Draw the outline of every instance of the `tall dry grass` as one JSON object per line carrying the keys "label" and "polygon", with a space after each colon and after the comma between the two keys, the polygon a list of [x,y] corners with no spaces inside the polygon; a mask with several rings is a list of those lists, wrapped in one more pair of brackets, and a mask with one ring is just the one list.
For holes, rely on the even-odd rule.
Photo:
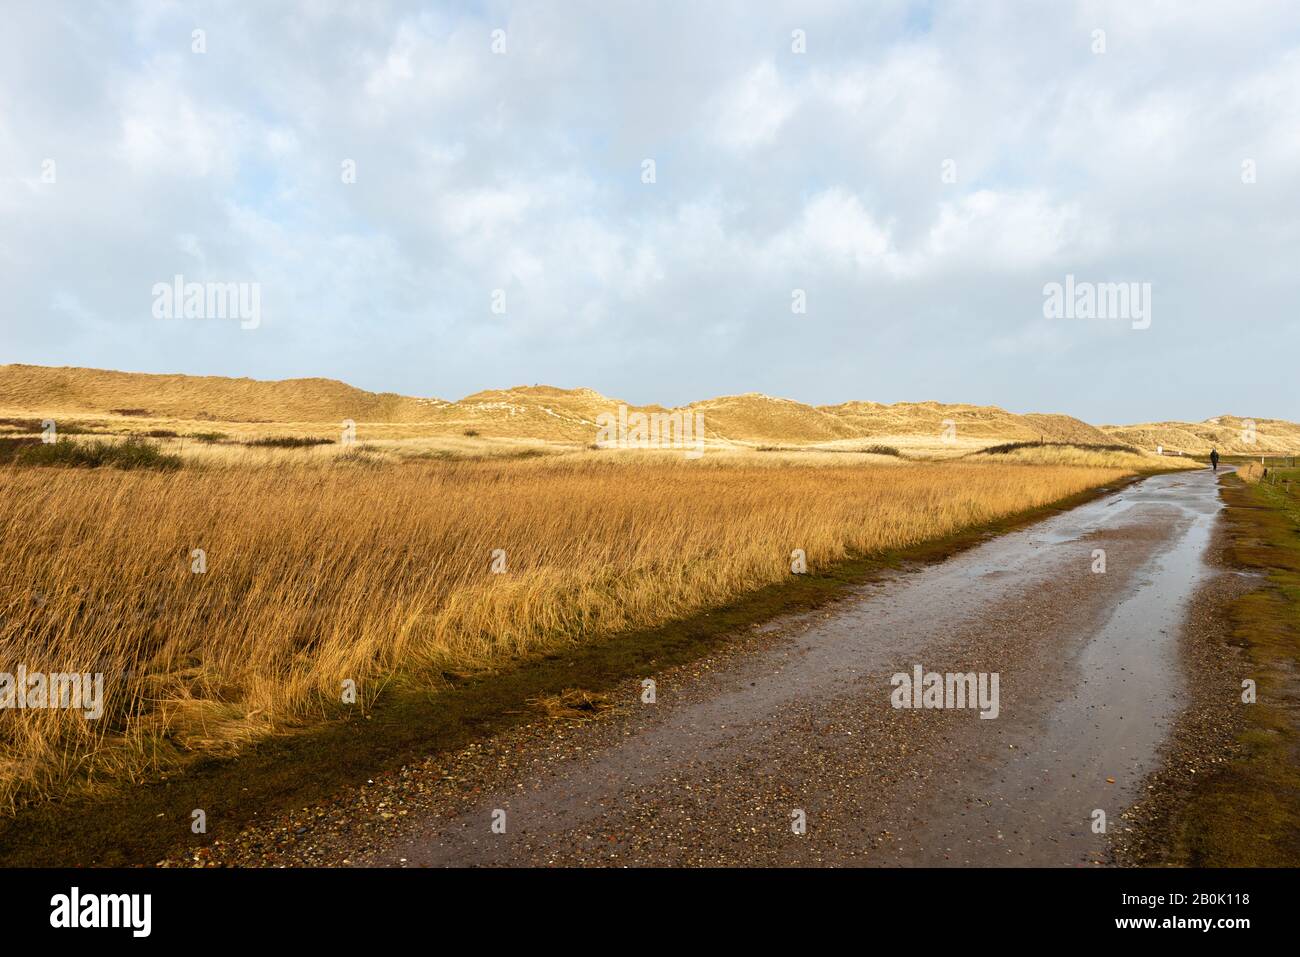
{"label": "tall dry grass", "polygon": [[[331,712],[348,677],[370,696],[394,672],[434,682],[441,670],[491,667],[540,650],[678,618],[789,575],[791,550],[802,547],[812,568],[847,556],[908,546],[1050,502],[1121,476],[1117,469],[963,463],[879,467],[687,461],[677,457],[593,458],[375,464],[332,460],[298,468],[210,469],[160,473],[0,467],[0,671],[104,672],[107,710],[98,722],[66,710],[0,712],[0,802],[47,795],[84,782],[146,775],[188,753],[226,750],[267,732]],[[194,549],[206,552],[206,573],[191,572]],[[491,572],[495,549],[505,550],[505,574]]]}
{"label": "tall dry grass", "polygon": [[995,457],[1005,462],[1032,465],[1061,465],[1118,468],[1134,471],[1179,470],[1194,470],[1202,467],[1199,462],[1178,456],[1160,456],[1138,450],[1058,444],[1027,444],[1005,452],[983,451],[972,457]]}

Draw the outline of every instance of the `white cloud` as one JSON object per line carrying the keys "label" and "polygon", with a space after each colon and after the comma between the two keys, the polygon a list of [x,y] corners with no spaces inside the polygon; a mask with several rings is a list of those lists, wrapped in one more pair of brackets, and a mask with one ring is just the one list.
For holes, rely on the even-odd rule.
{"label": "white cloud", "polygon": [[[1214,4],[1072,3],[1028,15],[1002,4],[722,4],[655,10],[625,5],[504,5],[432,14],[411,2],[201,10],[209,52],[188,52],[196,12],[146,3],[121,9],[67,2],[17,7],[0,36],[0,277],[8,302],[0,320],[8,360],[241,375],[333,375],[372,388],[453,395],[524,380],[591,386],[642,401],[681,402],[713,393],[761,390],[813,401],[941,398],[1073,411],[1099,419],[1196,416],[1206,400],[1198,381],[1164,390],[1171,407],[1130,412],[1132,399],[1088,388],[1124,355],[1169,369],[1195,368],[1213,340],[1225,387],[1262,405],[1256,414],[1300,415],[1269,383],[1287,381],[1287,305],[1297,298],[1300,131],[1298,9],[1246,0],[1226,19]],[[1065,274],[1153,282],[1161,316],[1144,338],[1082,336],[1034,324],[1044,281]],[[267,321],[253,338],[148,322],[148,285],[198,263],[213,276],[263,282]],[[949,392],[916,394],[917,362]],[[809,315],[790,321],[791,288],[808,290]],[[508,289],[508,313],[494,318],[486,307],[493,288]],[[808,31],[808,53],[789,51],[791,22]],[[1036,379],[1019,365],[1032,354],[1053,367]],[[1108,53],[1089,52],[1090,30],[1107,29]],[[1241,159],[1257,160],[1259,183],[1240,183]],[[506,29],[509,53],[491,54],[490,31]],[[657,159],[658,183],[640,183],[640,162]],[[57,183],[38,181],[45,157],[58,161]],[[1224,335],[1225,323],[1250,320],[1253,336]],[[357,161],[357,183],[340,182],[342,159]],[[944,160],[954,160],[957,182],[940,180]]]}
{"label": "white cloud", "polygon": [[138,175],[147,176],[162,174],[186,178],[202,178],[214,173],[228,177],[234,173],[244,148],[247,126],[235,111],[221,107],[201,106],[185,93],[179,66],[174,59],[152,63],[142,75],[131,77],[116,93],[120,119],[120,134],[114,150]]}
{"label": "white cloud", "polygon": [[797,108],[797,100],[793,93],[787,88],[771,60],[765,60],[722,94],[717,104],[717,131],[720,142],[729,148],[747,150],[770,143]]}
{"label": "white cloud", "polygon": [[1043,191],[1000,192],[993,190],[979,190],[956,201],[941,204],[936,222],[931,226],[924,254],[933,265],[964,263],[987,269],[1011,272],[1041,269],[1068,256],[1086,259],[1103,250],[1106,226],[1095,224],[1092,235],[1084,236],[1079,205],[1074,203],[1054,204]]}
{"label": "white cloud", "polygon": [[888,228],[879,225],[865,208],[859,198],[840,188],[835,188],[815,195],[807,202],[797,223],[779,235],[765,252],[769,260],[794,260],[807,264],[828,263],[835,266],[867,271],[897,270],[898,258],[892,250]]}

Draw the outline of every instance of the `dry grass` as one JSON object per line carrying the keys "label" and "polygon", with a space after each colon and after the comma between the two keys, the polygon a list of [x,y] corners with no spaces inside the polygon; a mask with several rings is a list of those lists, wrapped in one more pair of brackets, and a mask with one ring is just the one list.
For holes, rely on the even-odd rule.
{"label": "dry grass", "polygon": [[1265,466],[1255,462],[1247,462],[1239,467],[1236,474],[1247,484],[1256,484],[1263,480],[1266,471]]}
{"label": "dry grass", "polygon": [[558,694],[529,699],[528,703],[550,720],[574,723],[582,723],[617,712],[619,709],[610,695],[583,689],[569,688]]}
{"label": "dry grass", "polygon": [[[258,736],[338,712],[343,680],[357,681],[363,706],[394,673],[436,685],[442,671],[493,668],[525,655],[687,615],[789,575],[792,549],[803,548],[812,570],[845,557],[905,547],[1059,499],[1120,477],[1119,469],[986,463],[893,464],[864,468],[839,454],[801,459],[756,453],[690,462],[676,455],[580,453],[509,461],[403,461],[321,449],[238,449],[230,454],[267,457],[282,467],[190,467],[169,473],[0,466],[0,670],[104,672],[107,705],[99,722],[65,710],[15,711],[0,714],[0,802],[53,794],[87,782],[137,778],[193,754],[233,749]],[[191,572],[192,550],[206,551],[206,573]],[[496,548],[505,551],[506,572],[490,571]]]}
{"label": "dry grass", "polygon": [[1060,465],[1107,468],[1118,468],[1135,471],[1186,470],[1203,468],[1202,463],[1176,456],[1158,456],[1135,449],[1131,450],[1115,447],[1100,447],[1050,444],[1036,445],[1031,444],[1000,452],[993,450],[982,451],[975,458],[995,458],[1002,461],[1030,465]]}

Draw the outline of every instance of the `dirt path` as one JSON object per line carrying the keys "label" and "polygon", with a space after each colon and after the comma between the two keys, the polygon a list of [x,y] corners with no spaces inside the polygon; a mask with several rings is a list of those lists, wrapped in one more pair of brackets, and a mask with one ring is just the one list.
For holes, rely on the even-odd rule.
{"label": "dirt path", "polygon": [[[1208,574],[1203,558],[1220,504],[1209,471],[1157,476],[931,565],[897,573],[826,610],[776,621],[698,663],[654,675],[655,703],[643,703],[640,681],[619,689],[617,713],[584,723],[532,723],[450,756],[438,756],[289,825],[212,849],[212,862],[247,863],[247,852],[269,863],[427,865],[1080,865],[1105,859],[1109,838],[1092,830],[1096,810],[1114,827],[1160,759],[1158,750],[1186,699],[1178,642],[1195,592]],[[894,708],[891,675],[924,671],[998,674],[997,718],[980,718],[980,708]]]}
{"label": "dirt path", "polygon": [[[1102,858],[1106,841],[1090,827],[1097,809],[1116,822],[1155,760],[1184,688],[1175,646],[1190,598],[1203,575],[1202,558],[1219,504],[1210,473],[1160,476],[934,565],[874,585],[830,613],[777,622],[759,644],[702,672],[660,677],[654,705],[643,704],[633,687],[625,715],[501,748],[494,777],[475,798],[417,810],[406,837],[362,860],[413,865],[592,863],[647,865],[712,864],[1074,864]],[[977,709],[894,709],[891,674],[924,671],[999,673],[998,717],[982,720]],[[496,811],[504,812],[504,834],[492,831]],[[794,833],[797,811],[807,819],[806,834]]]}

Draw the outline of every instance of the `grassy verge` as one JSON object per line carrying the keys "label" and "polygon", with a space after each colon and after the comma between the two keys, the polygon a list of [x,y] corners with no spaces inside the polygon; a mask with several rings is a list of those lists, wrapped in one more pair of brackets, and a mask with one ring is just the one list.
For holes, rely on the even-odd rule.
{"label": "grassy verge", "polygon": [[1264,573],[1266,584],[1234,601],[1228,610],[1232,628],[1231,641],[1242,648],[1251,675],[1257,683],[1257,703],[1246,708],[1244,726],[1237,736],[1236,757],[1227,767],[1204,776],[1171,818],[1169,847],[1161,863],[1193,867],[1300,866],[1300,677],[1295,670],[1300,646],[1300,470],[1278,475],[1293,480],[1290,491],[1284,484],[1245,484],[1233,475],[1223,480],[1224,517],[1231,543],[1226,558],[1239,569]]}
{"label": "grassy verge", "polygon": [[232,834],[252,819],[311,804],[379,773],[433,753],[456,748],[536,716],[526,702],[577,686],[599,694],[627,680],[697,659],[741,629],[776,616],[814,608],[847,596],[853,588],[887,570],[906,564],[939,560],[991,537],[1073,507],[1137,479],[1128,478],[922,544],[832,563],[809,575],[791,576],[681,620],[525,658],[512,665],[469,676],[449,674],[442,688],[394,680],[365,713],[328,721],[295,735],[265,737],[234,757],[206,757],[157,780],[103,793],[82,794],[28,807],[0,822],[0,866],[151,865],[179,845],[193,846],[189,814],[197,807],[207,811],[209,839]]}

